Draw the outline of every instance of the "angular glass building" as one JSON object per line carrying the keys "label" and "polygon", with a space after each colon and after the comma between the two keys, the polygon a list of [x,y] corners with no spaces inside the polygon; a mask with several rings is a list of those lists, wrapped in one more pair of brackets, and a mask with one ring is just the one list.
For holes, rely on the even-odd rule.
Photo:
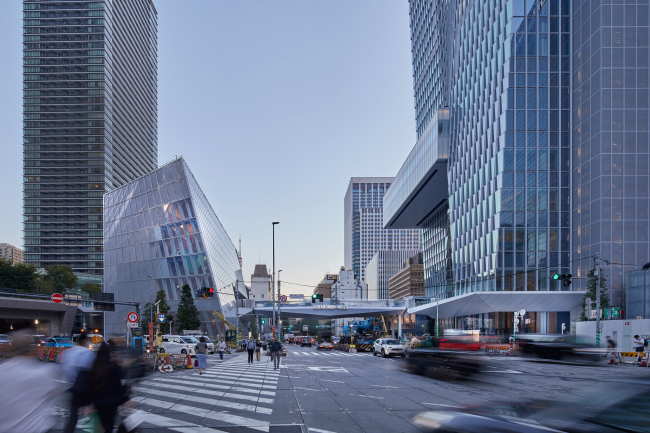
{"label": "angular glass building", "polygon": [[103,270],[103,240],[102,197],[105,193],[153,170],[157,164],[157,14],[152,0],[94,1],[24,0],[23,7],[24,180],[24,226],[25,260],[41,267],[53,264],[69,265],[77,272],[102,275]]}
{"label": "angular glass building", "polygon": [[[223,315],[228,322],[236,325],[235,295],[245,298],[246,292],[236,249],[183,158],[178,158],[142,177],[104,195],[105,291],[115,294],[117,300],[150,303],[158,290],[164,290],[173,313],[177,309],[183,284],[189,285],[193,293],[204,286],[214,288],[217,295],[212,298],[195,300],[203,329],[212,337],[225,335],[226,329],[219,315]],[[126,333],[126,316],[130,307],[116,306],[115,313],[106,313],[106,335]]]}

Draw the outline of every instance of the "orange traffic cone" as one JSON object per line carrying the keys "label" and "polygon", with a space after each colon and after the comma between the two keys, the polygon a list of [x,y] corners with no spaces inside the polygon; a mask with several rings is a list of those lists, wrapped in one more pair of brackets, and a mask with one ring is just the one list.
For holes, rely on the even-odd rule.
{"label": "orange traffic cone", "polygon": [[44,347],[42,346],[41,345],[38,357],[39,360],[43,360],[44,359],[44,355],[43,350],[44,352]]}
{"label": "orange traffic cone", "polygon": [[53,346],[49,352],[48,361],[53,361],[55,358],[55,352],[56,350]]}
{"label": "orange traffic cone", "polygon": [[647,355],[644,354],[644,355],[641,359],[639,366],[642,367],[647,367]]}
{"label": "orange traffic cone", "polygon": [[187,367],[188,369],[192,369],[193,367],[191,357],[191,356],[188,352],[188,360]]}
{"label": "orange traffic cone", "polygon": [[58,356],[58,358],[57,362],[62,363],[64,362],[64,355],[65,351],[66,350],[62,349]]}
{"label": "orange traffic cone", "polygon": [[611,353],[611,356],[609,364],[612,365],[616,364],[615,356],[615,352],[613,350]]}

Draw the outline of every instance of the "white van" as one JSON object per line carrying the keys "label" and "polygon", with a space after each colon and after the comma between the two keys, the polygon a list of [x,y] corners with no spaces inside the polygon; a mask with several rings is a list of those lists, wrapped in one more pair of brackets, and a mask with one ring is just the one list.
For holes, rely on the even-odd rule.
{"label": "white van", "polygon": [[185,355],[189,353],[191,356],[195,356],[195,348],[196,344],[186,337],[175,335],[163,335],[162,340],[162,345],[158,349],[160,353],[181,354]]}

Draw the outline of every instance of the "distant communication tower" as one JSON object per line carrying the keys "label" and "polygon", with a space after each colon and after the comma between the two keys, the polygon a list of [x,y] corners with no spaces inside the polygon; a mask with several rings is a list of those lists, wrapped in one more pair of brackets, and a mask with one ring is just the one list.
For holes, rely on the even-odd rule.
{"label": "distant communication tower", "polygon": [[240,268],[241,270],[242,266],[241,245],[241,235],[239,238],[239,247],[238,256]]}

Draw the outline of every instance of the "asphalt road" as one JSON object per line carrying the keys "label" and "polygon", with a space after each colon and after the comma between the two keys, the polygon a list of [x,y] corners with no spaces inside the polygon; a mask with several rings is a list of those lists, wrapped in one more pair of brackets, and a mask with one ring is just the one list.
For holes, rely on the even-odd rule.
{"label": "asphalt road", "polygon": [[[222,364],[216,356],[210,356],[208,373],[199,377],[197,370],[178,371],[170,374],[154,374],[134,389],[133,399],[146,421],[137,430],[147,433],[160,432],[204,433],[261,431],[270,433],[387,432],[421,432],[412,422],[414,415],[427,410],[464,406],[492,404],[501,401],[521,401],[533,398],[566,398],[575,392],[592,392],[604,381],[617,381],[645,375],[650,369],[627,366],[574,366],[531,362],[504,356],[490,356],[484,373],[472,381],[441,381],[406,373],[403,359],[374,357],[368,353],[320,352],[313,348],[286,345],[288,356],[284,357],[280,370],[273,370],[270,358],[262,355],[262,361],[248,364],[244,354],[232,354]],[[60,397],[52,411],[57,414],[60,428],[67,413],[65,397]]]}

